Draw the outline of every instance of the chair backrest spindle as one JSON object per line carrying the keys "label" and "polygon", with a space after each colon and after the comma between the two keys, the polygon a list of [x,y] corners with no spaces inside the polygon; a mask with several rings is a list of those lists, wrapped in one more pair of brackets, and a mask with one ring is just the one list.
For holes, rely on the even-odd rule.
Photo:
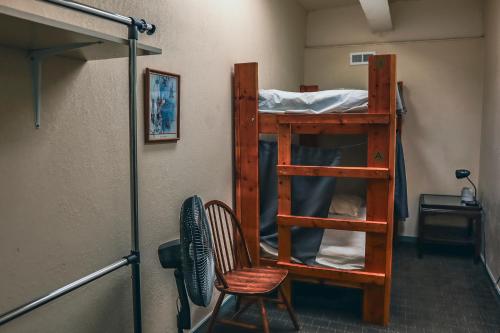
{"label": "chair backrest spindle", "polygon": [[245,267],[251,267],[251,261],[247,245],[245,241],[242,229],[238,220],[231,208],[221,201],[214,200],[205,204],[205,207],[210,225],[214,247],[214,252],[216,259],[216,265],[219,271],[224,275],[238,268]]}

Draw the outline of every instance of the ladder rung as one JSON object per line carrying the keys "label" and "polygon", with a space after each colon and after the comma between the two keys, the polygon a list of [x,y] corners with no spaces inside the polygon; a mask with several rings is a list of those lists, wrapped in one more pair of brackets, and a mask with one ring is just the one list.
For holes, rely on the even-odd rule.
{"label": "ladder rung", "polygon": [[283,124],[315,124],[319,126],[326,126],[334,124],[342,124],[346,125],[353,124],[390,124],[390,114],[386,113],[344,113],[340,114],[335,114],[305,115],[304,114],[298,115],[278,115],[278,123]]}
{"label": "ladder rung", "polygon": [[286,215],[278,215],[278,224],[285,226],[298,226],[306,228],[319,228],[341,230],[357,231],[379,233],[386,233],[387,229],[387,222],[367,221],[363,221],[351,219],[322,218]]}
{"label": "ladder rung", "polygon": [[312,266],[300,264],[278,261],[278,265],[288,269],[291,274],[328,280],[332,280],[343,281],[367,284],[383,285],[385,281],[385,273],[377,273],[358,270],[344,270],[331,268]]}
{"label": "ladder rung", "polygon": [[336,167],[314,166],[284,165],[277,165],[278,175],[283,176],[315,176],[336,177],[353,178],[376,179],[389,179],[389,168],[365,167]]}
{"label": "ladder rung", "polygon": [[[323,126],[313,123],[305,124],[297,123],[291,125],[291,131],[295,134],[313,134],[317,135],[321,134],[328,135],[343,135],[366,134],[370,128],[370,124],[351,124],[347,126],[343,124],[330,124],[327,126]],[[279,125],[278,120],[279,115],[262,113],[258,116],[259,122],[259,133],[266,134],[277,134]]]}

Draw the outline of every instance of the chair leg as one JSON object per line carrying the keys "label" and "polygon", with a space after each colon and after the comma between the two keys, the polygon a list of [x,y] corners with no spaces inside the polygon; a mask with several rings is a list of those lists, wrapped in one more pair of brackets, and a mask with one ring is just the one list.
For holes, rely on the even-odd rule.
{"label": "chair leg", "polygon": [[261,310],[262,319],[263,323],[263,329],[264,333],[269,333],[269,324],[268,320],[267,313],[264,302],[262,298],[259,298],[258,302],[259,302]]}
{"label": "chair leg", "polygon": [[217,316],[221,306],[223,300],[225,296],[225,292],[221,292],[214,309],[210,321],[207,331],[207,333],[211,333],[213,329],[213,327],[216,321]]}
{"label": "chair leg", "polygon": [[[291,291],[292,293],[292,282],[290,278],[289,277],[285,279],[281,285],[282,290],[281,288],[283,294],[286,295],[287,298],[290,299],[292,298]],[[283,301],[280,303],[278,303],[278,309],[282,310],[286,310],[286,306],[285,306]]]}
{"label": "chair leg", "polygon": [[279,291],[281,295],[282,299],[283,302],[286,307],[287,310],[293,323],[294,327],[296,330],[300,330],[300,326],[297,319],[296,315],[284,291],[283,290],[281,284],[279,287]]}

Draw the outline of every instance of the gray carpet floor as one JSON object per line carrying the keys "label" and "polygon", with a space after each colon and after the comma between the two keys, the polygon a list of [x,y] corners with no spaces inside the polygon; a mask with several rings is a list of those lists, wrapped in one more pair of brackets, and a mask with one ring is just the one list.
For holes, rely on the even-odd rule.
{"label": "gray carpet floor", "polygon": [[[301,325],[301,332],[307,333],[316,332],[419,332],[423,333],[434,332],[444,333],[449,332],[483,332],[500,333],[500,301],[482,264],[474,265],[470,253],[459,248],[432,248],[427,251],[422,259],[417,258],[414,244],[401,244],[396,248],[394,256],[391,313],[391,322],[387,328],[362,323],[361,316],[362,292],[358,290],[294,283],[293,290],[294,295],[293,303]],[[279,310],[273,305],[267,305],[272,333],[293,332],[293,328],[286,312]],[[240,318],[250,323],[261,323],[258,307],[253,306]],[[216,324],[215,333],[243,332],[247,331]],[[226,302],[221,317],[229,317],[234,309],[231,302]],[[197,331],[206,332],[206,325]]]}

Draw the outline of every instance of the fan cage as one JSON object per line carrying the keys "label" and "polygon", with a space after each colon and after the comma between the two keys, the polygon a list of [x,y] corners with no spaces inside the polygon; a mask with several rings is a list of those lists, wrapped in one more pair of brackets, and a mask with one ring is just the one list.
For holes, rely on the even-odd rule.
{"label": "fan cage", "polygon": [[181,243],[182,267],[187,291],[193,303],[199,306],[208,306],[211,300],[213,291],[213,286],[215,278],[215,267],[211,235],[209,225],[202,200],[197,196],[193,196],[185,201],[182,207],[180,219],[181,227]]}

